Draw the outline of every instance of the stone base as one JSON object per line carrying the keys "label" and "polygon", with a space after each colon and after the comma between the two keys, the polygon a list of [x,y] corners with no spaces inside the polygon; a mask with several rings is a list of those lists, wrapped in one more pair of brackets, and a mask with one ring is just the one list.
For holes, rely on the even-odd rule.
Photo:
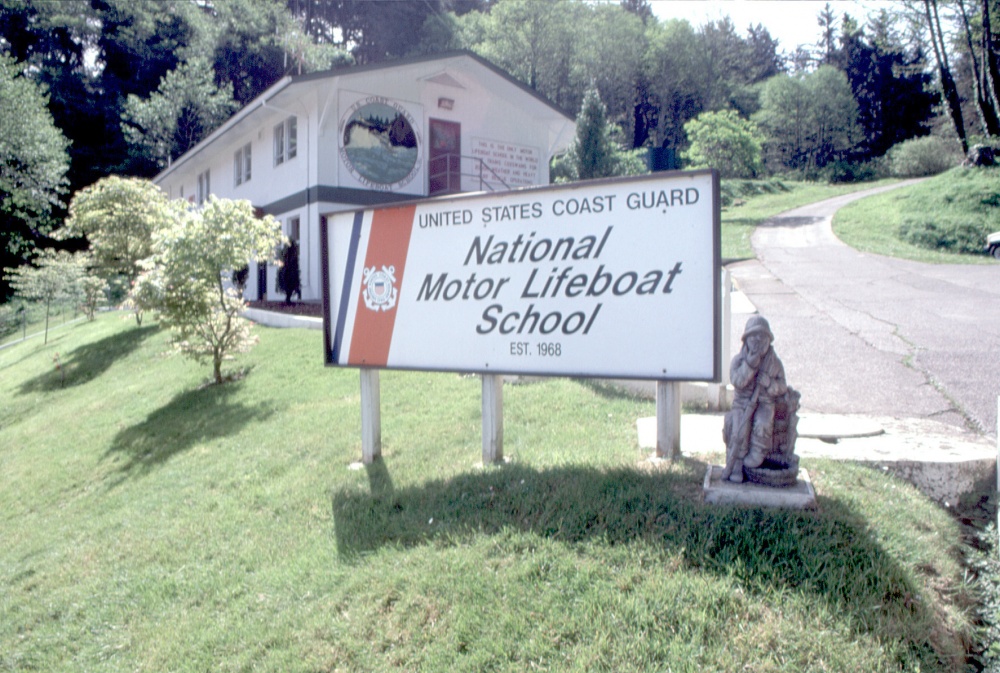
{"label": "stone base", "polygon": [[803,469],[799,470],[797,483],[793,486],[781,488],[764,486],[748,482],[736,483],[722,479],[723,466],[710,465],[706,473],[703,486],[704,499],[706,503],[717,504],[733,504],[764,507],[772,507],[792,509],[812,509],[816,507],[815,493],[807,472]]}

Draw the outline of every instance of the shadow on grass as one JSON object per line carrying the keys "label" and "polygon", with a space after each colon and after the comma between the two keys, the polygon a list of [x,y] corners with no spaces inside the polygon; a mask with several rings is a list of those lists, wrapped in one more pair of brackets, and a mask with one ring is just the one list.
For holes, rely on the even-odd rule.
{"label": "shadow on grass", "polygon": [[171,402],[151,413],[144,421],[119,432],[104,458],[125,459],[119,470],[120,476],[112,485],[118,485],[127,478],[143,476],[175,456],[198,444],[237,433],[249,422],[267,420],[275,411],[264,404],[251,406],[231,400],[240,388],[238,382],[222,385],[214,385],[178,394]]}
{"label": "shadow on grass", "polygon": [[823,220],[825,218],[810,216],[790,216],[786,217],[780,216],[775,216],[761,222],[759,226],[772,227],[782,227],[793,228],[815,224]]}
{"label": "shadow on grass", "polygon": [[154,334],[158,328],[154,326],[133,328],[78,347],[68,353],[60,354],[58,368],[55,361],[49,371],[22,384],[20,393],[41,392],[50,392],[61,388],[82,385],[94,380],[106,371],[118,360],[125,357],[137,349],[143,341]]}
{"label": "shadow on grass", "polygon": [[[628,389],[623,385],[617,384],[608,379],[597,379],[579,378],[573,380],[577,383],[603,398],[611,400],[627,400],[631,401],[639,399],[645,400],[650,398]],[[642,381],[634,382],[638,385],[648,382]],[[652,389],[655,391],[655,382]]]}
{"label": "shadow on grass", "polygon": [[[334,494],[332,503],[338,552],[347,560],[386,546],[410,547],[430,543],[452,545],[511,529],[570,543],[597,540],[609,545],[644,543],[680,557],[688,569],[736,578],[748,591],[762,595],[784,589],[807,593],[827,603],[835,614],[847,614],[858,634],[871,634],[902,649],[937,671],[939,652],[956,653],[955,637],[934,633],[941,627],[931,608],[921,603],[916,586],[896,560],[877,542],[863,517],[837,499],[821,498],[818,513],[714,506],[700,502],[701,480],[706,464],[686,457],[669,469],[599,469],[573,465],[539,469],[514,464],[469,473],[408,488],[392,489],[386,467],[379,461],[370,473],[371,493],[346,490]],[[919,624],[909,632],[925,634],[918,639],[906,636],[904,624]]]}

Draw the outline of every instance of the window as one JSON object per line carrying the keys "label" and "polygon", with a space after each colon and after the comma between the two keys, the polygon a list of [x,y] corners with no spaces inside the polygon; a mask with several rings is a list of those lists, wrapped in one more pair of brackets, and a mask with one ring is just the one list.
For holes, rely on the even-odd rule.
{"label": "window", "polygon": [[287,235],[290,241],[294,242],[297,245],[300,239],[300,217],[293,217],[288,220],[288,231]]}
{"label": "window", "polygon": [[251,144],[247,143],[246,145],[237,150],[234,156],[234,180],[236,187],[244,182],[248,182],[251,178],[252,172],[252,163]]}
{"label": "window", "polygon": [[210,171],[206,170],[205,172],[199,174],[197,178],[197,202],[199,205],[205,203],[211,191],[210,182]]}
{"label": "window", "polygon": [[281,165],[284,161],[294,159],[297,155],[297,119],[294,115],[274,127],[274,161],[275,165]]}
{"label": "window", "polygon": [[293,116],[288,118],[286,122],[287,142],[287,157],[289,160],[295,158],[297,155],[297,118]]}

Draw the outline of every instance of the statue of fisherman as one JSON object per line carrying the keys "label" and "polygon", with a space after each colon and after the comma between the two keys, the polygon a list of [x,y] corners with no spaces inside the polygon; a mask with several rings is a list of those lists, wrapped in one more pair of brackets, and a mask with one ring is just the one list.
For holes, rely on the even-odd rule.
{"label": "statue of fisherman", "polygon": [[[798,393],[787,386],[783,365],[771,346],[774,338],[766,319],[760,316],[753,316],[747,322],[742,339],[743,344],[739,353],[732,360],[730,378],[734,388],[733,408],[725,416],[723,434],[727,449],[727,459],[722,478],[735,482],[743,482],[745,468],[759,468],[770,455],[791,457],[795,438],[794,421],[787,427],[789,419],[798,420],[793,414],[798,407]],[[781,428],[775,433],[776,420],[780,421]],[[776,419],[776,409],[781,418]]]}

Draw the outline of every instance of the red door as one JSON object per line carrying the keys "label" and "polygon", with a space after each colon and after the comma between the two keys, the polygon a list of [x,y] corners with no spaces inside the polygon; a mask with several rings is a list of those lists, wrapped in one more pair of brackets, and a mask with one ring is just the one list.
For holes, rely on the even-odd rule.
{"label": "red door", "polygon": [[459,123],[433,119],[429,119],[429,195],[453,193],[461,191],[461,127]]}

